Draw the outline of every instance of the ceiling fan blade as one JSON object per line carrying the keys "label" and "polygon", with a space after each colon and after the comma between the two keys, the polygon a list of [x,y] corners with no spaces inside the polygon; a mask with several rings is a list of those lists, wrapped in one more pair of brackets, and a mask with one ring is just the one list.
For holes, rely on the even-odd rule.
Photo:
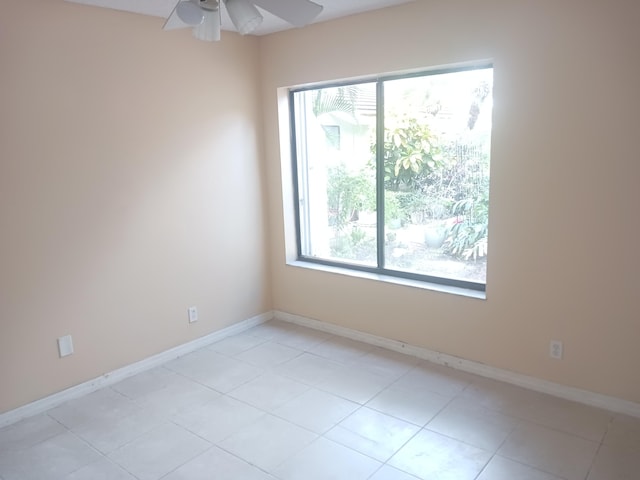
{"label": "ceiling fan blade", "polygon": [[177,14],[176,10],[179,2],[178,2],[165,22],[163,26],[163,30],[171,30],[188,27],[188,25],[184,24],[180,19]]}
{"label": "ceiling fan blade", "polygon": [[296,27],[300,27],[308,24],[316,18],[323,10],[323,6],[308,0],[253,0],[254,4],[279,17]]}
{"label": "ceiling fan blade", "polygon": [[201,8],[196,0],[180,1],[176,7],[176,12],[179,18],[186,24],[191,26],[195,26],[199,25],[203,22],[205,17],[204,10]]}
{"label": "ceiling fan blade", "polygon": [[167,19],[163,27],[163,30],[170,30],[189,27],[193,27],[201,24],[204,20],[204,10],[195,2],[191,0],[182,0],[177,3],[169,17]]}

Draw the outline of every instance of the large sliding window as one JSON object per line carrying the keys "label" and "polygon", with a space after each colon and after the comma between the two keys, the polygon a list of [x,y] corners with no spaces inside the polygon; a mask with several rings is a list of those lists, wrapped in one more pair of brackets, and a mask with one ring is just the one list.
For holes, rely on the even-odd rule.
{"label": "large sliding window", "polygon": [[480,290],[485,290],[488,247],[489,177],[493,70],[489,65],[480,68],[425,72],[420,74],[382,77],[375,80],[290,90],[290,97],[297,222],[298,255],[300,260]]}

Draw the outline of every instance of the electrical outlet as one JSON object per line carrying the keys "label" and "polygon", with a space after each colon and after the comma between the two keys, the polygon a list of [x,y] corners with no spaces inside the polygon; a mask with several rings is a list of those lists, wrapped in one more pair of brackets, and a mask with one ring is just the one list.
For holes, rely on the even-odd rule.
{"label": "electrical outlet", "polygon": [[549,355],[551,358],[558,359],[562,359],[563,355],[563,345],[561,341],[557,340],[552,340],[550,343]]}
{"label": "electrical outlet", "polygon": [[198,319],[198,314],[197,307],[193,306],[188,308],[188,314],[189,322],[192,323],[197,321]]}
{"label": "electrical outlet", "polygon": [[60,358],[73,354],[74,352],[72,337],[71,335],[67,335],[59,338],[57,340]]}

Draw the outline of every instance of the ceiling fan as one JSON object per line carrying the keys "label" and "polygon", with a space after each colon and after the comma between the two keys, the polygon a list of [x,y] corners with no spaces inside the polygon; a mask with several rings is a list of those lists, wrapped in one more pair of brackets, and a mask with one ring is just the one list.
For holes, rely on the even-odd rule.
{"label": "ceiling fan", "polygon": [[244,35],[253,32],[261,23],[263,18],[256,7],[260,7],[296,27],[300,27],[306,25],[315,19],[323,10],[323,6],[309,0],[180,0],[164,24],[163,29],[170,30],[179,28],[192,27],[194,36],[200,40],[209,41],[220,41],[221,21],[220,10],[222,3],[226,7],[227,13],[238,32]]}

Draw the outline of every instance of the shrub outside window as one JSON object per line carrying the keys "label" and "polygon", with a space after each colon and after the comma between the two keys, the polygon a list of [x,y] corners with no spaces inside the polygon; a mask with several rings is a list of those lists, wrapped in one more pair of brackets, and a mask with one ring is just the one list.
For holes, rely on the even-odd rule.
{"label": "shrub outside window", "polygon": [[365,81],[291,90],[290,95],[298,251],[301,260],[480,290],[485,290],[488,247],[490,141],[491,135],[493,68],[485,65],[479,68],[434,71],[402,76],[391,76]]}

